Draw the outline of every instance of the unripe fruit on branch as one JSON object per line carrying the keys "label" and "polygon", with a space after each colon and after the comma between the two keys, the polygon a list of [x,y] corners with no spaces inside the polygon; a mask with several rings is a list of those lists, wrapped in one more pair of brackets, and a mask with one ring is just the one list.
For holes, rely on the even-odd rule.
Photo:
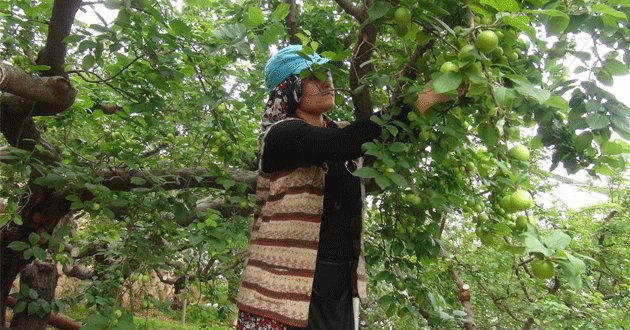
{"label": "unripe fruit on branch", "polygon": [[498,45],[498,37],[495,32],[490,30],[486,30],[479,34],[475,42],[475,47],[478,51],[482,53],[487,54],[493,51]]}
{"label": "unripe fruit on branch", "polygon": [[522,215],[521,215],[517,217],[515,221],[515,230],[519,231],[523,231],[527,229],[527,225],[528,221],[526,216]]}
{"label": "unripe fruit on branch", "polygon": [[549,279],[553,277],[555,273],[555,269],[553,264],[551,261],[544,259],[546,260],[535,259],[537,260],[532,261],[531,266],[532,272],[534,276],[540,279]]}
{"label": "unripe fruit on branch", "polygon": [[446,62],[443,64],[442,65],[440,69],[440,73],[445,74],[449,73],[450,72],[457,72],[459,71],[459,67],[458,65],[454,63],[449,61],[450,62]]}
{"label": "unripe fruit on branch", "polygon": [[470,61],[475,60],[475,56],[470,52],[476,48],[471,44],[467,44],[462,47],[461,47],[460,51],[458,55],[458,60],[461,62],[466,62]]}
{"label": "unripe fruit on branch", "polygon": [[411,21],[411,13],[409,9],[405,7],[400,7],[395,11],[394,16],[394,18],[397,25],[402,26],[406,26],[410,25]]}
{"label": "unripe fruit on branch", "polygon": [[514,207],[515,209],[520,211],[528,209],[533,205],[533,201],[531,196],[529,192],[525,190],[521,190],[514,192],[510,197],[510,202]]}
{"label": "unripe fruit on branch", "polygon": [[528,161],[529,159],[529,151],[527,147],[523,145],[517,145],[515,146],[509,150],[509,154],[511,157],[521,161]]}

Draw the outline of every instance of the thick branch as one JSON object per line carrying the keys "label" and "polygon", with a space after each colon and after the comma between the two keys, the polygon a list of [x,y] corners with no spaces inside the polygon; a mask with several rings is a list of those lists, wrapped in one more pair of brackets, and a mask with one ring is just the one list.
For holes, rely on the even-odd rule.
{"label": "thick branch", "polygon": [[[53,146],[43,139],[33,119],[28,113],[34,112],[35,103],[27,101],[25,99],[8,94],[3,94],[0,98],[0,102],[1,106],[0,111],[0,130],[8,142],[12,147],[19,148],[28,151],[35,151],[35,146],[38,142],[51,153],[40,155],[41,157],[35,156],[47,165],[51,165],[53,161],[57,161],[60,159],[58,155],[59,151],[55,146]],[[24,111],[19,107],[26,107],[28,112],[25,114],[19,112]]]}
{"label": "thick branch", "polygon": [[[0,63],[0,91],[12,94],[33,101],[56,105],[56,107],[35,107],[30,116],[42,116],[53,115],[66,109],[72,105],[78,92],[70,83],[67,79],[60,76],[48,77],[40,77],[29,74],[20,69],[4,63]],[[29,108],[21,107],[16,109],[24,111]]]}
{"label": "thick branch", "polygon": [[[426,51],[432,49],[434,44],[435,40],[431,40],[429,43],[421,47],[417,47],[414,53],[410,59],[404,67],[400,74],[401,77],[406,78],[410,80],[417,80],[417,76],[416,72],[418,67],[415,64],[423,55]],[[393,102],[399,95],[402,91],[402,88],[405,82],[401,78],[397,82],[392,98],[389,102]]]}
{"label": "thick branch", "polygon": [[351,2],[347,0],[336,0],[336,2],[344,11],[345,12],[353,17],[359,21],[359,23],[363,23],[368,17],[367,13],[356,6]]}
{"label": "thick branch", "polygon": [[[216,180],[227,178],[221,174],[217,174],[209,168],[203,167],[192,167],[173,170],[156,171],[150,172],[127,171],[123,169],[110,169],[106,170],[101,173],[104,179],[102,184],[111,190],[116,191],[129,191],[134,188],[148,188],[152,189],[158,187],[165,190],[171,190],[203,187],[224,189],[224,185]],[[247,183],[250,187],[244,192],[247,194],[254,194],[257,181],[257,173],[250,171],[241,171],[229,169],[224,172],[230,174],[229,179],[235,182]],[[139,178],[145,181],[143,184],[133,184],[131,180],[134,178]],[[229,190],[235,190],[236,186],[232,186]]]}
{"label": "thick branch", "polygon": [[285,0],[284,3],[289,4],[290,8],[289,13],[285,19],[285,24],[288,30],[290,38],[290,45],[298,45],[302,44],[301,40],[297,36],[299,31],[297,21],[296,19],[297,15],[297,10],[295,0]]}
{"label": "thick branch", "polygon": [[[603,225],[604,227],[617,213],[617,211],[615,209],[608,214],[606,218],[604,218]],[[605,231],[603,231],[598,240],[598,244],[602,246],[606,236],[605,234]]]}
{"label": "thick branch", "polygon": [[76,265],[71,268],[71,269],[64,271],[64,274],[69,277],[75,278],[83,280],[87,280],[91,279],[95,276],[97,276],[97,273],[93,270],[80,265]]}
{"label": "thick branch", "polygon": [[[364,85],[365,83],[361,81],[366,75],[374,70],[373,64],[369,62],[371,59],[372,53],[375,47],[375,43],[378,31],[373,24],[367,24],[361,29],[354,48],[354,52],[351,64],[349,81],[351,90],[355,91],[352,98],[355,106],[355,117],[359,119],[373,114],[373,105],[370,93],[370,87]],[[360,86],[362,88],[359,93],[355,93]]]}
{"label": "thick branch", "polygon": [[123,111],[123,108],[119,106],[115,105],[97,104],[90,109],[92,111],[98,110],[102,110],[103,113],[109,115],[109,114],[113,114],[118,112]]}
{"label": "thick branch", "polygon": [[219,211],[224,218],[228,218],[234,215],[237,215],[245,217],[252,215],[254,211],[254,207],[241,207],[237,205],[226,204],[222,198],[214,199],[211,197],[198,200],[196,206],[196,212],[191,212],[190,217],[189,215],[188,223],[184,224],[180,223],[181,226],[186,226],[193,222],[197,217],[197,213],[202,213],[210,209],[214,210]]}
{"label": "thick branch", "polygon": [[528,317],[524,323],[520,330],[527,330],[531,329],[531,327],[534,323],[534,319],[532,317]]}
{"label": "thick branch", "polygon": [[474,322],[474,310],[472,305],[470,302],[470,295],[468,291],[469,287],[463,281],[459,276],[458,272],[453,267],[452,274],[452,279],[454,280],[460,291],[460,299],[463,309],[466,314],[466,320],[463,326],[466,330],[478,329]]}
{"label": "thick branch", "polygon": [[69,78],[63,67],[65,63],[65,58],[67,50],[67,43],[62,41],[69,36],[75,15],[81,4],[82,0],[55,0],[51,17],[49,24],[48,35],[45,47],[41,51],[37,59],[37,64],[50,66],[49,70],[42,75],[47,76],[61,76]]}

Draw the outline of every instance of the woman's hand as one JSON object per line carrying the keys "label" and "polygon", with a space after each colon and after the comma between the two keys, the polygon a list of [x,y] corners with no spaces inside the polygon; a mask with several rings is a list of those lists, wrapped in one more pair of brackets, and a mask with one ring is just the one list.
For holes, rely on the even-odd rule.
{"label": "woman's hand", "polygon": [[[440,103],[446,102],[452,100],[450,96],[441,93],[436,95],[433,87],[422,92],[418,95],[418,99],[414,102],[416,106],[422,114],[435,104]],[[466,84],[461,84],[457,89],[458,97],[463,95],[467,91],[468,87]],[[433,83],[433,81],[429,81],[429,85]]]}

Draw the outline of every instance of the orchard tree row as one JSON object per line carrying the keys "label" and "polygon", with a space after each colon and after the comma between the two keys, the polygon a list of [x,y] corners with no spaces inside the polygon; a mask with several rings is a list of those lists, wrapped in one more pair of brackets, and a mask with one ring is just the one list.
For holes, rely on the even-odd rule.
{"label": "orchard tree row", "polygon": [[[384,127],[382,139],[364,144],[366,167],[356,172],[367,184],[366,253],[369,271],[370,304],[362,312],[361,328],[500,329],[624,329],[628,327],[627,239],[629,186],[624,177],[629,150],[630,110],[609,91],[617,77],[630,74],[630,32],[627,28],[629,1],[404,0],[267,1],[19,0],[0,3],[0,100],[1,254],[0,326],[4,326],[10,291],[21,271],[19,290],[14,293],[12,328],[44,329],[50,315],[62,310],[83,310],[87,329],[134,329],[132,314],[156,307],[166,312],[190,302],[189,314],[195,322],[230,322],[234,315],[234,300],[252,220],[257,164],[257,139],[266,96],[262,75],[267,58],[278,48],[297,43],[345,65],[332,71],[338,93],[332,117],[343,121],[368,116],[399,98],[411,103],[426,87],[453,96],[453,101],[437,105],[424,114],[410,113],[408,124],[392,120],[390,115],[372,119]],[[590,192],[605,194],[604,202],[578,212],[553,199],[559,171],[568,176],[576,174],[593,179]],[[60,264],[64,276],[85,281],[72,297],[55,297],[56,275],[36,280]],[[145,288],[153,278],[174,287],[174,297],[150,296]],[[456,97],[460,85],[468,86],[465,95]],[[563,184],[576,185],[574,179],[561,177]],[[202,296],[190,296],[193,285]],[[125,293],[139,299],[124,301]]]}

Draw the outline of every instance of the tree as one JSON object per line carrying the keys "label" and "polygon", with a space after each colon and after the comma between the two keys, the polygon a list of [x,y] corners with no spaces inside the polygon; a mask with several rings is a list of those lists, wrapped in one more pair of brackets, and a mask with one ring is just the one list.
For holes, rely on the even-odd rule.
{"label": "tree", "polygon": [[[512,319],[497,316],[501,326],[529,328],[558,321],[568,305],[548,314],[507,309],[495,289],[516,275],[526,295],[554,295],[565,286],[577,294],[585,286],[624,297],[622,268],[606,273],[606,284],[584,262],[598,257],[572,241],[568,227],[549,231],[544,221],[532,222],[538,215],[558,211],[544,206],[539,193],[548,186],[541,181],[549,171],[538,169],[537,160],[549,160],[552,171],[562,163],[567,172],[606,177],[624,170],[630,134],[630,111],[604,88],[629,71],[627,16],[630,10],[623,1],[592,2],[502,1],[326,1],[319,3],[272,2],[111,0],[92,2],[73,0],[18,1],[0,3],[4,62],[0,63],[2,154],[2,192],[7,204],[1,217],[2,325],[9,291],[17,275],[35,259],[63,263],[66,275],[92,281],[82,293],[93,313],[86,322],[95,327],[129,324],[131,314],[118,315],[120,290],[130,290],[134,275],[154,273],[183,296],[188,283],[206,283],[206,298],[219,300],[218,275],[237,280],[254,204],[257,130],[265,95],[262,80],[264,65],[272,49],[298,42],[348,66],[332,70],[337,86],[342,86],[333,118],[350,119],[367,116],[398,98],[410,101],[430,83],[438,92],[452,94],[462,82],[469,86],[466,96],[435,107],[423,116],[410,115],[410,124],[375,119],[384,127],[383,140],[365,144],[367,166],[355,174],[370,181],[372,211],[366,224],[368,261],[372,270],[371,292],[379,296],[365,314],[366,327],[396,321],[398,326],[485,328],[483,315],[510,315]],[[527,277],[534,260],[548,260],[555,267],[552,282]],[[30,301],[34,312],[56,310],[59,304]],[[575,48],[578,33],[589,35],[590,50]],[[530,158],[508,152],[516,144],[527,146]],[[483,257],[469,248],[479,240],[485,245]],[[492,303],[476,306],[467,297],[483,297]],[[572,80],[571,73],[589,73],[585,81]],[[77,218],[89,219],[84,229],[73,224]],[[524,227],[515,225],[519,215],[529,218]],[[479,283],[485,295],[475,295],[474,284]],[[93,14],[94,20],[78,18],[77,13]],[[163,299],[150,298],[161,307],[169,306]],[[236,281],[230,281],[228,293],[234,294]],[[575,60],[581,64],[572,72],[569,67]],[[536,205],[529,209],[527,191]],[[615,326],[624,327],[621,313]],[[472,265],[496,274],[491,277]]]}

